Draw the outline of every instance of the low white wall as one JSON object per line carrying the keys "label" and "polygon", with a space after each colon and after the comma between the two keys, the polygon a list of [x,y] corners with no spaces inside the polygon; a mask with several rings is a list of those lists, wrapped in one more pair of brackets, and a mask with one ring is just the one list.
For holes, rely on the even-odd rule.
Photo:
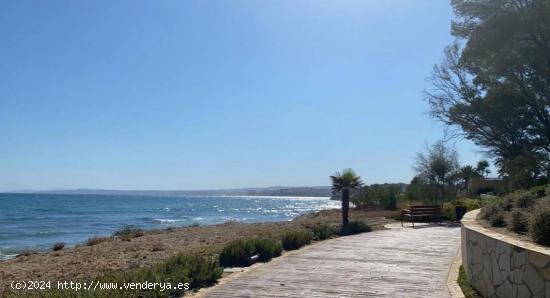
{"label": "low white wall", "polygon": [[480,209],[467,213],[462,220],[462,261],[469,283],[486,298],[496,297],[501,298],[516,297],[527,298],[531,297],[535,298],[550,297],[550,248],[543,247],[530,242],[522,241],[510,235],[505,235],[481,226],[476,219]]}

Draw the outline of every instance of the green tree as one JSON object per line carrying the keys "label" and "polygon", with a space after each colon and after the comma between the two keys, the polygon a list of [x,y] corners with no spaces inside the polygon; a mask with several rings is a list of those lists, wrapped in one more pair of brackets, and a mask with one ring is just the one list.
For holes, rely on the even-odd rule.
{"label": "green tree", "polygon": [[350,199],[357,207],[366,208],[392,210],[396,209],[398,199],[402,192],[402,184],[384,183],[386,184],[374,184],[362,187],[353,192]]}
{"label": "green tree", "polygon": [[487,177],[491,172],[489,168],[489,164],[487,160],[480,160],[477,164],[476,169],[477,173],[482,176]]}
{"label": "green tree", "polygon": [[480,174],[479,170],[470,165],[466,165],[466,166],[461,167],[458,173],[458,176],[462,181],[465,189],[468,186],[469,182],[472,178],[481,177],[482,177],[482,174]]}
{"label": "green tree", "polygon": [[[501,176],[517,177],[523,183],[531,184],[541,176],[549,177],[550,166],[550,1],[544,0],[451,0],[456,16],[452,23],[452,33],[458,40],[445,49],[445,56],[442,63],[433,67],[432,88],[426,91],[426,97],[430,105],[431,115],[446,124],[453,134],[463,136],[482,147],[495,158],[495,164]],[[528,161],[525,167],[518,167],[517,162]],[[537,166],[531,164],[535,159]]]}
{"label": "green tree", "polygon": [[349,222],[349,211],[350,191],[357,188],[362,186],[363,184],[361,177],[356,175],[352,169],[348,168],[343,170],[341,174],[338,172],[331,176],[330,177],[332,184],[332,190],[334,194],[341,193],[342,209],[342,229],[347,229]]}
{"label": "green tree", "polygon": [[435,201],[442,200],[445,198],[445,186],[453,183],[456,176],[456,173],[459,168],[458,159],[458,154],[454,149],[446,147],[442,141],[440,141],[427,148],[425,153],[421,152],[417,153],[416,162],[414,168],[419,176],[429,183],[433,188]]}
{"label": "green tree", "polygon": [[435,200],[433,191],[431,191],[430,186],[421,175],[417,175],[412,179],[410,183],[405,190],[405,194],[406,198],[410,201],[424,201],[428,200],[431,201]]}

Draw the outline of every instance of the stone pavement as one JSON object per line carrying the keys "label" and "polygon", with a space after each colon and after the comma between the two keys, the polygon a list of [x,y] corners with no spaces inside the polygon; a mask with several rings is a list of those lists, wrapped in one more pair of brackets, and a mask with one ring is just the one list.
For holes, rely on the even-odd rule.
{"label": "stone pavement", "polygon": [[427,225],[416,228],[403,228],[393,224],[388,230],[378,231],[323,241],[289,253],[268,263],[256,265],[241,273],[235,273],[222,280],[219,285],[199,292],[197,296],[210,297],[423,297],[445,298],[450,296],[447,286],[447,274],[460,245],[460,228],[434,225]]}

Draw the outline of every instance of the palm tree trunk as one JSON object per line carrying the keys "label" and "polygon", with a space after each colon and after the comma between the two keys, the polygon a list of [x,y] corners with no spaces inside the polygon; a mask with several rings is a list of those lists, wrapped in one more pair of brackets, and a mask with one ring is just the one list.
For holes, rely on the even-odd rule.
{"label": "palm tree trunk", "polygon": [[441,179],[443,180],[442,187],[442,195],[441,204],[442,206],[445,199],[445,179]]}
{"label": "palm tree trunk", "polygon": [[349,217],[348,219],[349,213],[349,202],[350,190],[346,188],[345,187],[342,191],[341,195],[342,201],[342,224],[343,228],[347,227],[349,223]]}

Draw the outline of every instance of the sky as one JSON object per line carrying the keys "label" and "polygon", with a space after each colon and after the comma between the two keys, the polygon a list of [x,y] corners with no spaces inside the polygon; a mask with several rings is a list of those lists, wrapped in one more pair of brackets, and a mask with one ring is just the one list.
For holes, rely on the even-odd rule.
{"label": "sky", "polygon": [[[70,189],[79,188],[175,190],[275,186],[309,186],[329,184],[328,176],[350,166],[368,183],[409,182],[414,174],[413,167],[415,154],[444,136],[442,126],[430,119],[422,91],[429,87],[428,77],[434,64],[441,60],[443,48],[454,40],[450,33],[452,9],[448,1],[435,0],[349,1],[288,0],[274,1],[132,1],[34,1],[0,1],[0,191],[28,189]],[[461,162],[473,164],[483,157],[479,148],[462,139],[455,144]]]}

